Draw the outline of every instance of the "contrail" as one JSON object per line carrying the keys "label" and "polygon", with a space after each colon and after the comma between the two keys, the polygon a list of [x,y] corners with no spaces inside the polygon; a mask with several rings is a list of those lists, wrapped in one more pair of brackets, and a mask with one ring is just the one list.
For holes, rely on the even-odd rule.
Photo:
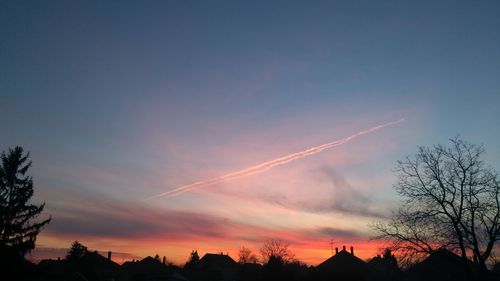
{"label": "contrail", "polygon": [[208,186],[227,181],[252,175],[270,170],[276,166],[283,165],[302,158],[319,153],[324,150],[332,148],[343,144],[357,137],[374,132],[383,128],[403,122],[405,119],[403,118],[398,120],[379,125],[373,127],[359,132],[345,138],[313,147],[281,157],[253,166],[234,172],[207,180],[199,181],[186,185],[181,186],[159,194],[148,197],[144,200],[149,200],[165,196],[175,196],[203,186]]}

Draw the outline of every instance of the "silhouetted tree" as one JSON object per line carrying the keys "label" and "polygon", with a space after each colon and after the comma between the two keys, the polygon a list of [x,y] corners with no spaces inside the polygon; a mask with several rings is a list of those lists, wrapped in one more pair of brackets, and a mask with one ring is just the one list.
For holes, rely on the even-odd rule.
{"label": "silhouetted tree", "polygon": [[74,241],[71,246],[67,253],[66,259],[72,261],[78,260],[79,259],[83,257],[87,251],[87,247],[77,241]]}
{"label": "silhouetted tree", "polygon": [[486,262],[491,256],[496,243],[500,238],[500,192],[499,177],[497,172],[483,163],[481,156],[485,151],[482,145],[474,145],[454,137],[450,146],[436,145],[432,147],[419,147],[416,155],[412,158],[408,157],[404,160],[398,162],[397,169],[398,182],[395,186],[398,193],[404,200],[404,206],[386,223],[379,223],[375,225],[379,238],[391,241],[394,249],[398,250],[407,258],[413,259],[423,253],[431,253],[441,248],[446,248],[459,254],[465,262],[468,262],[467,254],[472,254],[474,262],[478,264],[482,270],[486,271]]}
{"label": "silhouetted tree", "polygon": [[399,268],[398,263],[396,257],[392,253],[390,249],[386,248],[383,252],[382,255],[378,255],[370,260],[368,264],[371,270],[371,276],[373,277],[368,280],[380,280],[391,281],[402,280],[401,271]]}
{"label": "silhouetted tree", "polygon": [[392,254],[392,252],[389,248],[385,248],[383,253],[382,258],[386,263],[392,267],[397,268],[398,268],[398,265],[396,257]]}
{"label": "silhouetted tree", "polygon": [[188,270],[192,269],[195,264],[200,260],[200,258],[197,252],[197,250],[193,250],[191,253],[189,258],[187,262],[186,263],[184,268]]}
{"label": "silhouetted tree", "polygon": [[270,239],[264,243],[260,250],[263,261],[264,264],[268,263],[272,258],[273,262],[277,263],[279,262],[284,263],[288,263],[294,261],[295,256],[288,248],[290,244],[282,240],[276,239]]}
{"label": "silhouetted tree", "polygon": [[257,257],[252,252],[250,249],[243,246],[239,249],[238,255],[239,257],[238,263],[242,264],[249,263],[256,263],[257,261]]}
{"label": "silhouetted tree", "polygon": [[188,262],[194,263],[199,261],[199,259],[200,259],[198,254],[197,251],[198,250],[193,250],[191,253],[190,257]]}
{"label": "silhouetted tree", "polygon": [[284,262],[283,258],[280,257],[276,255],[270,255],[264,265],[263,278],[264,281],[271,280],[285,280],[283,277]]}
{"label": "silhouetted tree", "polygon": [[26,174],[32,163],[29,159],[29,153],[24,154],[22,147],[16,147],[13,149],[9,149],[8,153],[2,152],[1,156],[0,173],[0,249],[22,256],[34,249],[36,238],[43,226],[50,222],[50,218],[37,222],[35,220],[43,211],[45,204],[37,205],[30,204],[31,197],[33,196],[33,181],[31,176]]}

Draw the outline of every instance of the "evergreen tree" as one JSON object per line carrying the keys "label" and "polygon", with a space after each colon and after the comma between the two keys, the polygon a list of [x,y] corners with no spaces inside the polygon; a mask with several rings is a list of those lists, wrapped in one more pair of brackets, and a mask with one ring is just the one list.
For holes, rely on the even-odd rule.
{"label": "evergreen tree", "polygon": [[383,255],[383,259],[387,264],[389,266],[395,269],[396,269],[400,268],[398,266],[396,257],[394,256],[389,248],[386,248],[384,251]]}
{"label": "evergreen tree", "polygon": [[16,147],[13,149],[9,149],[7,154],[3,151],[1,155],[0,172],[0,250],[21,256],[34,249],[36,238],[43,226],[50,222],[51,218],[46,219],[39,222],[35,221],[44,209],[45,204],[37,205],[30,204],[30,200],[33,195],[33,181],[31,176],[26,174],[31,165],[29,158],[29,153],[24,154],[22,147]]}
{"label": "evergreen tree", "polygon": [[66,259],[72,261],[78,260],[84,256],[87,252],[87,247],[77,241],[74,241],[71,246],[71,247],[67,253]]}
{"label": "evergreen tree", "polygon": [[198,252],[197,254],[197,250],[193,250],[191,253],[190,258],[188,262],[193,263],[194,263],[198,262],[200,258],[199,257]]}
{"label": "evergreen tree", "polygon": [[190,257],[188,261],[186,263],[184,268],[187,270],[191,270],[197,263],[200,259],[198,254],[197,251],[198,250],[193,250],[190,255]]}

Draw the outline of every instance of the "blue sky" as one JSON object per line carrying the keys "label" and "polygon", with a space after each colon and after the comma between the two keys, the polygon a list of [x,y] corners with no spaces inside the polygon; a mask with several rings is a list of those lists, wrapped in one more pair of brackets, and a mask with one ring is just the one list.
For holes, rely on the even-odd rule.
{"label": "blue sky", "polygon": [[[339,181],[367,194],[361,197],[351,192],[354,207],[368,197],[376,210],[388,200],[397,200],[391,188],[395,161],[415,152],[417,146],[443,143],[457,134],[474,143],[484,143],[487,150],[484,159],[498,169],[500,162],[500,4],[496,1],[204,1],[0,1],[0,92],[3,117],[0,121],[0,150],[20,144],[31,152],[36,189],[35,200],[47,202],[47,209],[56,219],[39,242],[46,247],[65,246],[74,236],[63,238],[57,223],[57,214],[71,212],[77,221],[80,214],[71,199],[85,198],[90,205],[102,199],[104,205],[137,204],[141,207],[183,209],[225,218],[229,215],[213,206],[224,206],[234,212],[234,203],[227,203],[227,195],[197,194],[145,203],[143,198],[181,185],[231,172],[313,146],[341,138],[382,123],[405,118],[405,122],[296,164],[214,189],[230,190],[237,186],[258,195],[251,202],[260,206],[276,201],[321,209],[316,197],[298,203],[295,194],[301,194],[300,186],[322,186],[324,175],[336,175],[331,193],[335,197]],[[277,223],[281,210],[270,209],[265,216],[241,210],[240,219],[275,230],[285,227]],[[108,247],[113,235],[96,232],[91,241],[99,241],[91,247]],[[328,213],[314,219],[322,228],[335,214]],[[228,247],[251,242],[234,238]],[[300,220],[285,226],[292,230],[301,227]],[[369,217],[359,219],[364,225]]]}

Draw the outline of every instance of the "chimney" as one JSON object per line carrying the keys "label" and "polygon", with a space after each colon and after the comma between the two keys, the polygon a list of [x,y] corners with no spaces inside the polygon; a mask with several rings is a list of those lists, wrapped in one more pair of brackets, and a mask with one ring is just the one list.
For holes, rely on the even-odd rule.
{"label": "chimney", "polygon": [[110,251],[108,251],[108,260],[111,260],[112,252]]}
{"label": "chimney", "polygon": [[347,246],[343,245],[343,251],[346,251],[346,247]]}
{"label": "chimney", "polygon": [[161,263],[166,264],[166,258],[167,257],[163,256],[163,262]]}
{"label": "chimney", "polygon": [[350,248],[351,255],[354,255],[354,249],[352,245]]}
{"label": "chimney", "polygon": [[335,247],[335,254],[338,254],[338,247]]}

